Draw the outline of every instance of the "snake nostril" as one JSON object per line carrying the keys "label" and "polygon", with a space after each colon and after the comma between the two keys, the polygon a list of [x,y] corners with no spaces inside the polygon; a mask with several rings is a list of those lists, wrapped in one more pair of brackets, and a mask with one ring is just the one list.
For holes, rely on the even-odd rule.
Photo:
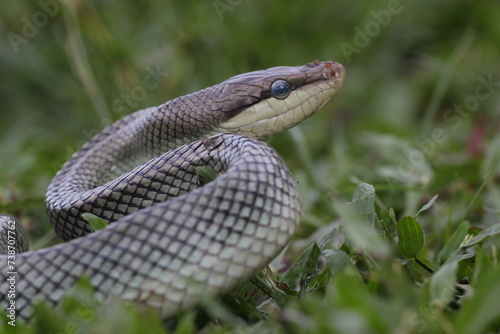
{"label": "snake nostril", "polygon": [[345,71],[344,67],[340,64],[335,62],[329,61],[328,62],[324,62],[324,74],[327,79],[334,79],[343,77]]}

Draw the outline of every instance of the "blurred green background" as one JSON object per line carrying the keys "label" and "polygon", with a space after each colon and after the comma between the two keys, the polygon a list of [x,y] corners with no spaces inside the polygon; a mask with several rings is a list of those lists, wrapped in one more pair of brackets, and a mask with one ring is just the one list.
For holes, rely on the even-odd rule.
{"label": "blurred green background", "polygon": [[[316,60],[334,60],[343,64],[347,72],[345,84],[340,94],[319,113],[302,124],[294,136],[284,133],[271,141],[301,184],[305,206],[302,234],[307,235],[336,217],[318,203],[322,200],[347,200],[358,182],[374,183],[382,207],[394,207],[399,214],[412,213],[435,193],[439,194],[444,217],[462,216],[473,199],[476,207],[487,208],[475,222],[486,225],[495,219],[500,207],[497,187],[491,181],[478,198],[472,198],[490,171],[497,176],[500,169],[499,139],[497,135],[500,97],[498,84],[480,88],[483,81],[500,82],[500,7],[495,0],[390,1],[246,1],[242,0],[188,1],[41,1],[2,1],[0,5],[2,46],[0,50],[0,196],[1,210],[18,215],[32,235],[43,233],[49,227],[43,206],[43,196],[50,180],[63,163],[86,141],[105,126],[129,113],[220,82],[235,74],[281,65],[300,65]],[[460,113],[452,108],[471,102],[471,110]],[[305,148],[306,156],[297,154],[299,147]]]}

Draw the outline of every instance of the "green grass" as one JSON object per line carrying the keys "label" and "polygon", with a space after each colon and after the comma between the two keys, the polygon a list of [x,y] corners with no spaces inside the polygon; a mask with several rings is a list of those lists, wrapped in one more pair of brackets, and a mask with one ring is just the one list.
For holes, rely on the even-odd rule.
{"label": "green grass", "polygon": [[[222,1],[78,2],[57,5],[58,11],[14,52],[8,33],[22,35],[27,21],[44,10],[38,2],[4,2],[0,5],[2,45],[0,52],[0,98],[2,109],[0,116],[0,211],[18,216],[29,234],[32,249],[47,247],[56,242],[44,211],[43,196],[51,178],[69,156],[103,127],[129,113],[217,83],[235,74],[280,65],[300,65],[316,59],[338,61],[346,67],[346,81],[338,97],[310,120],[270,141],[286,162],[299,184],[304,204],[303,222],[281,261],[285,266],[276,265],[221,301],[206,301],[201,311],[184,314],[165,325],[169,332],[189,333],[206,323],[205,333],[328,333],[492,333],[500,331],[500,268],[498,264],[500,196],[500,138],[498,134],[500,94],[499,8],[495,1],[402,1],[386,24],[379,23],[377,33],[360,37],[388,9],[389,1],[360,2],[316,0],[308,2]],[[33,327],[0,327],[18,333],[115,333],[164,332],[162,321],[151,311],[114,301],[104,306],[96,305],[84,283],[56,312],[41,306]],[[144,79],[155,72],[155,84],[145,88]],[[265,294],[273,295],[275,302],[262,302]]]}

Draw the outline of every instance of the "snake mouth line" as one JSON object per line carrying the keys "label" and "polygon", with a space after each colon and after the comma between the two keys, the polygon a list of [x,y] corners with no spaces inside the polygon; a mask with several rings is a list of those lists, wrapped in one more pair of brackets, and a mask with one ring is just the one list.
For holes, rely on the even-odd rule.
{"label": "snake mouth line", "polygon": [[[332,61],[320,62],[316,61],[298,68],[297,72],[283,79],[290,83],[293,88],[285,99],[279,99],[271,96],[246,108],[227,120],[221,122],[222,132],[242,134],[261,139],[267,138],[294,126],[315,113],[334,97],[343,84],[346,71],[342,65]],[[273,79],[282,79],[274,74]]]}

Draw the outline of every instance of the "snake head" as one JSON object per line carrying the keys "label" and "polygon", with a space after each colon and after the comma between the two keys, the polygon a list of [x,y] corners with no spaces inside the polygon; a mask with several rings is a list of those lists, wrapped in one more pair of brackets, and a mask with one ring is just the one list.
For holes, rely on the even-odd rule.
{"label": "snake head", "polygon": [[303,66],[295,67],[281,66],[247,73],[230,78],[221,84],[222,89],[218,103],[222,112],[222,117],[220,125],[222,132],[241,134],[260,139],[268,138],[296,125],[319,110],[336,95],[344,80],[345,70],[341,64],[330,61],[320,62],[316,61]]}

